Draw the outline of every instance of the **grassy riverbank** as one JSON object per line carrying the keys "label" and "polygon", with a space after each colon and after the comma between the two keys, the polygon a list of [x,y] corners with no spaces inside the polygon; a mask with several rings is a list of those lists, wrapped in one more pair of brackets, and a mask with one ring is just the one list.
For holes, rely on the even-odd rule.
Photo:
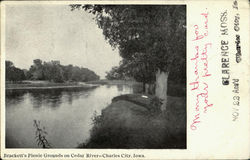
{"label": "grassy riverbank", "polygon": [[168,97],[167,112],[161,112],[152,102],[155,98],[152,96],[145,96],[138,94],[130,94],[116,97],[113,99],[111,104],[103,110],[101,116],[94,116],[93,119],[94,125],[91,131],[91,136],[88,141],[79,145],[78,148],[153,148],[157,149],[162,148],[186,148],[186,99],[183,97]]}
{"label": "grassy riverbank", "polygon": [[86,83],[77,82],[73,82],[57,83],[46,81],[22,81],[24,82],[15,83],[11,83],[7,82],[5,86],[7,90],[8,89],[46,89],[69,88],[91,88],[96,87],[99,85],[84,84]]}

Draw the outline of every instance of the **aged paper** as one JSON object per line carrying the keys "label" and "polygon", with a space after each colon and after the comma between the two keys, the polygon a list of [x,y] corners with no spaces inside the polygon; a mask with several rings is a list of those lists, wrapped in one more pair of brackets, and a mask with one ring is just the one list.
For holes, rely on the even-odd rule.
{"label": "aged paper", "polygon": [[250,150],[249,123],[250,118],[249,103],[250,92],[249,83],[250,72],[249,59],[249,2],[245,0],[226,0],[214,1],[189,0],[187,1],[21,1],[7,1],[1,2],[1,159],[145,159],[249,159]]}

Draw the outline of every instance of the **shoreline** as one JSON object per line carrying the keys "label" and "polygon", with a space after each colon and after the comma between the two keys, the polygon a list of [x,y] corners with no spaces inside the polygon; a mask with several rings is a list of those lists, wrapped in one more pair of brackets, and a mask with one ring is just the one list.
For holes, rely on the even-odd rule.
{"label": "shoreline", "polygon": [[33,87],[8,87],[4,89],[7,90],[23,90],[38,89],[57,89],[72,88],[79,88],[86,89],[95,88],[99,86],[100,85],[95,85],[89,86],[85,85],[87,86],[76,85],[74,86],[49,86]]}
{"label": "shoreline", "polygon": [[28,83],[9,83],[5,84],[5,90],[24,90],[41,89],[68,89],[72,88],[87,89],[95,88],[101,85],[93,84],[86,84],[81,82],[65,83],[57,83],[42,81],[44,82],[38,81],[31,81]]}
{"label": "shoreline", "polygon": [[[110,149],[114,148],[123,149],[134,149],[138,148],[151,149],[186,149],[186,97],[178,97],[168,96],[167,108],[169,108],[168,112],[161,111],[159,104],[152,103],[153,100],[155,103],[154,96],[140,94],[124,94],[113,98],[111,104],[110,104],[102,110],[101,115],[97,115],[94,117],[93,126],[89,139],[79,144],[77,148],[92,148],[94,149],[99,148]],[[148,139],[153,139],[153,141],[148,141]],[[102,143],[104,139],[106,143]]]}
{"label": "shoreline", "polygon": [[131,83],[131,81],[115,81],[105,80],[101,80],[99,81],[80,82],[72,82],[60,83],[56,83],[45,81],[24,81],[20,83],[6,83],[5,86],[5,90],[23,90],[42,89],[68,89],[72,88],[87,89],[95,88],[102,85],[109,85],[128,84],[132,84],[136,82]]}

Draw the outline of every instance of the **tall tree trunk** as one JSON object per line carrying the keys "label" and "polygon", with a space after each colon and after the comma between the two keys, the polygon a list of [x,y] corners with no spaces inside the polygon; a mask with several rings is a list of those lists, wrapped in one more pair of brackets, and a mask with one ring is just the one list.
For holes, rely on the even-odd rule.
{"label": "tall tree trunk", "polygon": [[167,100],[167,90],[168,78],[169,72],[165,72],[161,71],[160,70],[159,68],[156,74],[156,84],[155,93],[156,97],[157,97],[162,100],[161,110],[164,111],[166,110]]}

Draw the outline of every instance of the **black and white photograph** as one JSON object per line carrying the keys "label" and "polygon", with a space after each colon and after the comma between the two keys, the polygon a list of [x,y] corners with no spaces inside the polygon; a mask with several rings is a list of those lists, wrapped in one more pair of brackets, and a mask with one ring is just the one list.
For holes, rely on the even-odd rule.
{"label": "black and white photograph", "polygon": [[70,4],[14,3],[5,5],[5,17],[4,21],[5,33],[5,52],[2,61],[5,65],[5,143],[5,149],[126,149],[187,149],[186,70],[186,5],[176,4],[80,4],[74,3]]}

